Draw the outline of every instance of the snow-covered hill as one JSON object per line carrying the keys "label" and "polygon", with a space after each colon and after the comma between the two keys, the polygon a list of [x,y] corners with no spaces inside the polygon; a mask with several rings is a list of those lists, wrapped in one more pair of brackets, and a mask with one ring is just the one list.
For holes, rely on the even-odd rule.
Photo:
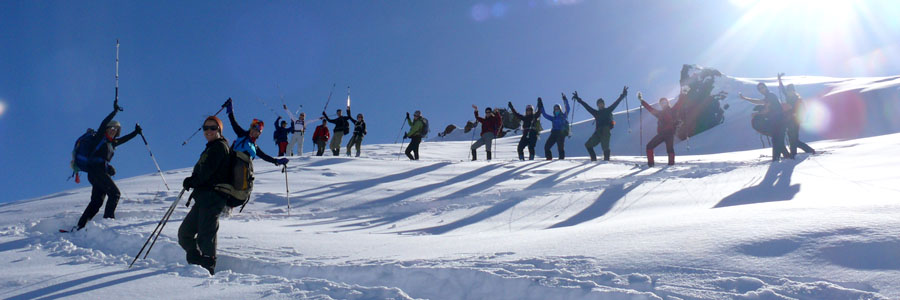
{"label": "snow-covered hill", "polygon": [[[748,109],[730,98],[725,123],[691,139],[691,150],[672,167],[643,168],[644,157],[625,155],[639,152],[635,134],[629,136],[622,115],[617,116],[612,163],[593,163],[577,151],[591,121],[578,123],[567,160],[520,162],[514,159],[516,137],[500,139],[495,161],[466,162],[469,140],[422,143],[422,160],[413,162],[398,158],[399,144],[365,145],[363,158],[329,157],[292,157],[288,170],[291,210],[288,216],[284,173],[269,164],[258,162],[254,201],[242,212],[221,219],[218,273],[213,277],[197,266],[185,266],[184,253],[176,243],[176,231],[188,209],[180,205],[147,260],[140,260],[131,270],[126,267],[179,191],[166,191],[156,174],[118,180],[123,195],[115,220],[94,219],[83,232],[57,233],[75,223],[89,200],[90,186],[0,206],[0,298],[21,299],[198,298],[435,299],[900,299],[900,201],[897,115],[897,78],[847,80],[797,77],[789,80],[803,83],[801,90],[830,86],[832,96],[850,93],[864,105],[862,123],[853,139],[825,140],[810,144],[822,153],[772,164],[742,115]],[[191,172],[188,168],[165,172],[169,182],[179,182]],[[753,83],[734,78],[731,82],[751,96]],[[645,142],[656,122],[644,114]]]}

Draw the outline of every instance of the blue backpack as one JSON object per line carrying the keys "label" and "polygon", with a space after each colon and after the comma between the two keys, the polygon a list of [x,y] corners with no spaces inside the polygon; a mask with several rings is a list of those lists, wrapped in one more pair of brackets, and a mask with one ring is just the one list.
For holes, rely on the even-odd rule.
{"label": "blue backpack", "polygon": [[72,160],[70,163],[73,173],[69,178],[75,177],[75,182],[80,184],[79,172],[87,170],[89,164],[93,158],[93,154],[101,148],[105,144],[105,140],[95,144],[94,141],[98,133],[93,128],[88,128],[86,132],[77,139],[72,152]]}

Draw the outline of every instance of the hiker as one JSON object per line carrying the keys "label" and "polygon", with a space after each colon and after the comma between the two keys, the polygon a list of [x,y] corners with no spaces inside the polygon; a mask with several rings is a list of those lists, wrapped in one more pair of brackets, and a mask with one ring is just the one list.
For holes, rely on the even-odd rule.
{"label": "hiker", "polygon": [[561,94],[566,110],[564,113],[559,105],[555,104],[553,108],[553,115],[546,114],[542,100],[538,98],[538,109],[543,117],[551,121],[552,123],[552,127],[550,135],[544,145],[544,149],[546,160],[552,160],[552,156],[551,147],[556,144],[559,155],[559,159],[563,160],[565,156],[564,146],[565,140],[568,134],[569,126],[567,118],[570,107],[565,94]]}
{"label": "hiker", "polygon": [[347,145],[347,156],[350,156],[351,152],[351,146],[355,145],[356,149],[356,157],[360,157],[360,150],[363,137],[367,134],[365,121],[364,120],[363,114],[359,113],[361,114],[357,114],[357,119],[355,120],[351,118],[350,121],[355,125],[352,137]]}
{"label": "hiker", "polygon": [[611,130],[615,124],[612,113],[619,104],[627,95],[628,86],[625,86],[622,92],[616,101],[610,106],[606,108],[604,98],[598,98],[596,102],[597,106],[596,110],[592,108],[580,98],[576,92],[573,93],[573,99],[582,105],[595,119],[595,131],[588,140],[584,144],[591,158],[591,162],[597,160],[594,148],[600,143],[603,153],[603,161],[609,161],[611,152],[609,145],[611,137]]}
{"label": "hiker", "polygon": [[114,110],[102,120],[93,138],[89,141],[93,151],[88,155],[86,171],[88,175],[88,179],[92,186],[90,201],[79,220],[75,230],[79,230],[85,227],[87,222],[96,216],[106,197],[107,199],[103,218],[115,219],[115,212],[120,196],[120,191],[111,177],[115,175],[115,169],[110,163],[116,148],[130,140],[142,132],[142,128],[136,124],[134,131],[120,138],[121,124],[113,119],[120,108],[115,100],[114,105]]}
{"label": "hiker", "polygon": [[323,118],[322,120],[322,124],[316,127],[312,139],[317,148],[316,156],[323,156],[325,149],[326,143],[329,139],[330,135],[327,125],[327,121]]}
{"label": "hiker", "polygon": [[286,121],[282,121],[280,116],[275,120],[276,127],[273,133],[273,137],[278,148],[278,156],[280,157],[285,155],[288,142],[288,134],[294,130],[292,121],[291,127],[288,127]]}
{"label": "hiker", "polygon": [[477,155],[476,150],[484,144],[486,147],[486,154],[487,160],[491,160],[492,156],[491,148],[493,139],[496,138],[502,125],[502,120],[499,114],[494,112],[490,107],[485,108],[485,117],[483,118],[479,117],[477,106],[473,104],[474,114],[477,122],[481,122],[481,131],[480,138],[472,144],[471,148],[472,160],[473,161],[477,160]]}
{"label": "hiker", "polygon": [[[232,151],[222,133],[223,125],[221,120],[215,116],[205,118],[202,128],[203,134],[207,141],[206,147],[194,167],[191,175],[183,180],[183,188],[187,190],[194,189],[188,198],[196,201],[184,219],[178,230],[178,244],[185,250],[187,263],[199,265],[214,274],[216,258],[217,232],[219,228],[218,221],[219,216],[224,210],[226,206],[226,196],[214,190],[215,185],[229,182],[229,157]],[[231,116],[231,109],[229,104],[229,114]]]}
{"label": "hiker", "polygon": [[241,151],[245,152],[253,159],[259,157],[266,161],[276,165],[285,165],[289,162],[287,158],[276,159],[263,152],[261,148],[256,145],[256,141],[263,131],[264,125],[263,121],[256,119],[252,120],[249,130],[245,130],[239,125],[235,119],[233,109],[233,104],[230,97],[225,104],[227,113],[233,130],[237,136],[231,148],[236,151]]}
{"label": "hiker", "polygon": [[804,104],[803,100],[797,92],[793,83],[784,87],[782,80],[783,73],[778,74],[779,89],[785,97],[785,102],[790,106],[790,110],[786,111],[785,120],[787,135],[789,143],[789,150],[791,157],[795,157],[798,146],[806,153],[816,154],[814,149],[805,143],[799,140],[799,133],[801,117],[801,114],[804,108],[803,104]]}
{"label": "hiker", "polygon": [[[508,106],[510,110],[518,119],[522,120],[522,128],[523,132],[519,142],[518,141],[517,150],[518,156],[520,161],[524,161],[524,150],[527,146],[529,153],[529,160],[533,160],[535,156],[535,146],[541,129],[539,117],[540,119],[541,109],[536,114],[532,105],[526,105],[526,112],[524,116],[518,113],[513,106],[511,102],[508,102]],[[537,101],[541,102],[540,96]]]}
{"label": "hiker", "polygon": [[334,156],[339,156],[342,141],[342,137],[348,133],[349,133],[349,120],[351,120],[350,113],[350,107],[347,108],[348,116],[342,116],[342,110],[338,109],[336,113],[337,117],[334,119],[330,119],[324,111],[322,113],[323,117],[329,122],[335,124],[333,130],[334,134],[331,139],[331,142],[329,147],[332,152]]}
{"label": "hiker", "polygon": [[410,138],[411,140],[405,151],[406,156],[411,160],[419,160],[419,146],[422,140],[425,126],[421,112],[417,110],[414,114],[413,120],[411,120],[408,111],[406,115],[406,120],[410,127],[410,130],[404,134],[404,139]]}
{"label": "hiker", "polygon": [[306,129],[306,123],[305,119],[306,115],[304,112],[299,113],[299,118],[295,118],[292,112],[287,108],[286,104],[283,104],[283,108],[290,118],[292,125],[290,130],[291,136],[290,142],[287,147],[288,149],[287,151],[288,155],[293,156],[295,155],[294,148],[296,145],[296,154],[302,156],[303,150],[303,145]]}
{"label": "hiker", "polygon": [[674,107],[670,107],[668,99],[664,97],[659,99],[659,109],[655,109],[642,98],[642,94],[638,91],[638,98],[642,106],[646,108],[650,113],[658,119],[657,126],[657,135],[652,138],[646,145],[646,151],[649,167],[654,167],[654,148],[664,142],[668,158],[668,165],[675,165],[674,138],[678,113],[681,107],[682,101],[678,101]]}
{"label": "hiker", "polygon": [[785,131],[784,113],[782,105],[775,94],[770,91],[764,83],[760,82],[757,86],[757,90],[764,96],[764,99],[758,99],[746,97],[739,92],[739,97],[747,101],[755,104],[764,106],[763,110],[761,114],[765,115],[767,119],[768,125],[771,129],[772,149],[773,162],[779,162],[781,156],[793,158],[786,148],[784,143]]}

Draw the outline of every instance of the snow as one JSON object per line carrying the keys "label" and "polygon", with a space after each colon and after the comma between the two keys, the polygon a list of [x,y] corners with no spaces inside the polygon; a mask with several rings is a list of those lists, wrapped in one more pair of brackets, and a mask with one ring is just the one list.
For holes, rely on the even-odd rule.
{"label": "snow", "polygon": [[[362,157],[296,157],[289,164],[291,212],[288,216],[284,177],[279,167],[258,161],[254,197],[245,210],[220,219],[218,266],[214,277],[198,266],[186,265],[175,234],[188,209],[180,204],[149,256],[126,268],[179,191],[167,191],[156,173],[116,180],[123,193],[115,221],[97,217],[82,231],[61,234],[56,230],[73,226],[89,200],[90,186],[0,206],[0,298],[29,299],[163,298],[280,299],[900,299],[900,218],[896,218],[900,157],[893,155],[900,144],[900,130],[876,115],[900,116],[900,112],[865,109],[866,121],[854,136],[831,140],[809,131],[802,135],[820,154],[799,154],[797,159],[773,164],[749,125],[749,106],[732,98],[740,91],[753,94],[755,81],[729,77],[717,82],[717,88],[730,92],[726,122],[697,136],[678,144],[678,165],[646,168],[637,133],[639,111],[630,110],[632,132],[629,136],[625,112],[616,115],[612,162],[589,162],[581,145],[593,129],[590,119],[576,124],[567,145],[567,160],[517,162],[515,156],[516,136],[499,139],[494,161],[468,161],[469,139],[422,143],[420,162],[400,157],[401,144],[364,145]],[[896,79],[845,79],[798,77],[789,79],[824,102],[852,99],[897,106]],[[644,114],[644,143],[655,133],[655,119]],[[168,181],[178,182],[190,173],[190,168],[165,171]]]}

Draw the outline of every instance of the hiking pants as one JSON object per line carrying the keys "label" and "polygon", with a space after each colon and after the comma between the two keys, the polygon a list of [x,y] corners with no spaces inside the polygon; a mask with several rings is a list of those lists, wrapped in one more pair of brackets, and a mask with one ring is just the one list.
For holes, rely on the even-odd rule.
{"label": "hiking pants", "polygon": [[565,157],[564,147],[565,141],[566,136],[562,130],[551,130],[550,136],[545,143],[544,148],[545,156],[547,160],[551,160],[552,156],[551,147],[556,144],[559,155],[559,159],[564,159]]}
{"label": "hiking pants", "polygon": [[303,145],[305,133],[301,132],[297,132],[292,135],[291,140],[288,146],[288,151],[290,156],[295,156],[294,147],[296,144],[296,154],[302,157],[303,149]]}
{"label": "hiking pants", "polygon": [[321,138],[320,139],[315,142],[315,143],[317,146],[317,151],[316,156],[323,156],[324,152],[326,148],[326,140]]}
{"label": "hiking pants", "polygon": [[790,146],[790,154],[792,158],[796,155],[798,147],[802,149],[805,153],[815,153],[814,149],[805,143],[799,140],[799,125],[795,122],[791,122],[787,129],[787,133]]}
{"label": "hiking pants", "polygon": [[103,218],[115,218],[115,212],[120,196],[120,192],[110,175],[108,175],[103,166],[91,167],[88,173],[88,179],[92,186],[90,202],[84,211],[78,222],[78,229],[83,228],[89,220],[90,220],[98,213],[101,206],[103,205],[104,199],[108,197]]}
{"label": "hiking pants", "polygon": [[655,148],[662,143],[665,143],[666,148],[666,152],[669,158],[668,163],[670,165],[674,165],[675,152],[674,149],[674,132],[669,133],[661,133],[656,135],[647,143],[646,148],[647,157],[649,166],[653,166],[655,162],[654,161],[654,148]]}
{"label": "hiking pants", "polygon": [[355,145],[356,151],[356,157],[360,157],[360,150],[363,137],[364,136],[357,134],[355,134],[351,136],[350,140],[347,145],[347,156],[350,156],[351,152],[351,147]]}
{"label": "hiking pants", "polygon": [[203,256],[216,257],[217,233],[219,228],[218,219],[225,207],[225,199],[223,195],[218,192],[210,190],[202,191],[195,190],[191,196],[195,201],[194,205],[184,219],[178,231],[178,243],[186,252],[186,258],[189,263],[199,263],[200,257]]}
{"label": "hiking pants", "polygon": [[[411,141],[407,147],[405,151],[406,156],[411,160],[419,160],[419,146],[421,142],[422,138],[421,136],[413,136],[412,138],[411,136]],[[414,153],[414,155],[411,154]]]}
{"label": "hiking pants", "polygon": [[537,140],[538,134],[533,130],[529,130],[524,132],[518,143],[517,148],[517,152],[520,160],[524,160],[524,150],[527,146],[529,153],[529,160],[533,160],[535,156],[535,147]]}
{"label": "hiking pants", "polygon": [[610,151],[609,144],[610,146],[611,131],[610,127],[604,126],[595,130],[591,137],[586,141],[585,146],[590,156],[592,161],[596,161],[596,154],[593,148],[600,144],[604,154],[604,160],[609,161]]}
{"label": "hiking pants", "polygon": [[329,148],[332,152],[334,156],[339,156],[340,151],[342,142],[342,139],[344,135],[344,131],[335,131],[332,137],[331,142]]}

